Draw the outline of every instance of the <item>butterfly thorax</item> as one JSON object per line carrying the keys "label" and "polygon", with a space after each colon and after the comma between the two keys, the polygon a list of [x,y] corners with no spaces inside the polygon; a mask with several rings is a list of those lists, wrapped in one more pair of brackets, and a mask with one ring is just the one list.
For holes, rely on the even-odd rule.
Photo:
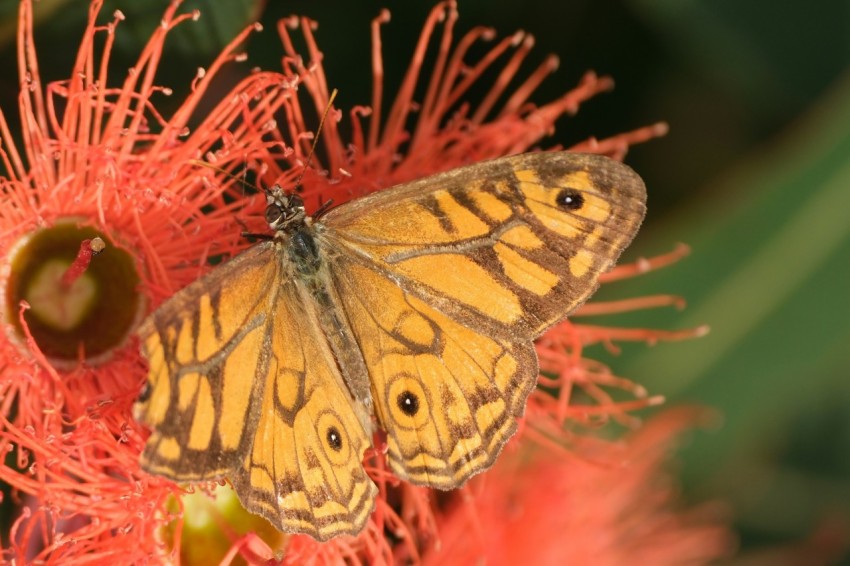
{"label": "butterfly thorax", "polygon": [[[275,231],[275,240],[282,242],[288,251],[291,260],[300,278],[305,281],[314,293],[321,290],[316,288],[317,282],[315,280],[321,265],[319,250],[315,240],[310,217],[306,213],[303,200],[298,194],[288,194],[278,185],[274,185],[267,196],[267,206],[265,212],[265,218],[270,228]],[[322,299],[320,291],[317,298]]]}

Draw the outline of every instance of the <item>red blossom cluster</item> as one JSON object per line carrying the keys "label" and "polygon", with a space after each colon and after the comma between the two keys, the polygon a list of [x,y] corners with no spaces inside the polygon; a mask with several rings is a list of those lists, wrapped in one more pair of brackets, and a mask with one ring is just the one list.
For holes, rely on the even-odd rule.
{"label": "red blossom cluster", "polygon": [[[453,42],[457,13],[453,2],[440,3],[429,15],[398,93],[390,102],[383,93],[380,30],[389,17],[384,12],[373,21],[372,100],[346,116],[332,108],[310,169],[303,168],[314,137],[310,128],[328,105],[330,79],[325,75],[312,21],[292,17],[279,23],[284,55],[281,71],[255,71],[225,94],[210,88],[221,67],[242,60],[240,49],[253,28],[245,30],[191,83],[189,92],[169,117],[156,108],[171,91],[155,82],[169,30],[199,14],[182,13],[174,0],[123,83],[107,75],[114,40],[124,16],[101,14],[101,0],[91,1],[89,20],[69,79],[44,85],[38,71],[31,0],[21,0],[19,22],[20,132],[12,132],[0,110],[0,158],[6,171],[0,178],[0,290],[14,274],[13,252],[32,234],[68,220],[91,227],[134,258],[145,312],[210,268],[209,257],[233,255],[248,244],[239,235],[243,227],[262,232],[262,199],[243,189],[240,175],[247,170],[263,183],[290,186],[300,174],[309,212],[331,197],[337,202],[468,163],[536,149],[562,115],[575,113],[581,103],[612,86],[611,80],[589,73],[562,97],[540,106],[530,102],[533,92],[558,64],[550,57],[511,92],[507,93],[533,43],[522,33],[494,42],[487,54],[470,61],[470,48],[495,37],[491,29],[477,27]],[[630,411],[659,402],[638,386],[581,355],[588,343],[676,339],[698,335],[702,329],[679,332],[615,328],[564,321],[537,343],[543,373],[520,429],[495,468],[455,492],[439,493],[395,480],[376,450],[367,455],[367,469],[381,490],[375,511],[362,535],[318,543],[305,536],[274,534],[243,515],[197,507],[184,488],[140,470],[138,458],[147,434],[132,418],[132,406],[147,376],[136,338],[120,339],[97,364],[82,351],[73,363],[61,365],[43,352],[26,319],[27,303],[5,308],[0,344],[0,454],[0,481],[10,486],[16,517],[2,540],[2,559],[19,563],[208,562],[212,556],[196,553],[207,528],[230,541],[215,560],[299,563],[469,563],[488,556],[488,563],[593,561],[614,564],[639,555],[650,563],[702,562],[722,555],[731,545],[721,519],[703,509],[677,510],[670,478],[662,468],[671,441],[690,421],[679,413],[655,418],[640,432],[616,442],[595,440],[569,426],[615,418],[631,425]],[[629,146],[664,133],[662,123],[599,141],[591,139],[573,148],[622,158]],[[587,304],[579,314],[592,315],[678,304],[675,296]],[[683,255],[678,252],[618,269],[607,277],[633,276]],[[486,97],[476,102],[464,98],[490,74],[496,75]],[[215,515],[211,528],[190,526],[203,512]],[[196,496],[211,501],[212,486],[199,486]],[[580,388],[593,403],[577,403],[571,395]],[[296,32],[304,38],[306,54],[293,47]],[[611,390],[628,393],[629,401],[613,401]],[[430,67],[422,67],[427,49],[435,50]],[[201,100],[214,108],[200,117]],[[340,133],[346,120],[351,139]]]}

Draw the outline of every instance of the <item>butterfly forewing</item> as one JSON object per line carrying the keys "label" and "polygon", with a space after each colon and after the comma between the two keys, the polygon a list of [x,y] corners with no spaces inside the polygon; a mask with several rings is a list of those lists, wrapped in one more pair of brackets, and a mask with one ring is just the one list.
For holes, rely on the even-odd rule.
{"label": "butterfly forewing", "polygon": [[473,165],[375,194],[329,212],[324,221],[335,248],[343,248],[369,262],[408,291],[481,332],[531,340],[579,306],[596,288],[599,274],[609,269],[634,236],[645,214],[645,188],[639,177],[628,167],[603,157],[564,152],[528,154]]}
{"label": "butterfly forewing", "polygon": [[[180,291],[145,320],[138,330],[144,352],[149,362],[149,377],[145,392],[135,408],[136,418],[149,426],[152,432],[142,456],[142,465],[149,470],[181,481],[214,479],[240,465],[245,449],[250,446],[258,415],[249,405],[259,403],[258,396],[263,387],[261,354],[267,346],[266,331],[271,310],[277,298],[278,267],[271,242],[254,247]],[[236,365],[241,367],[237,378]]]}

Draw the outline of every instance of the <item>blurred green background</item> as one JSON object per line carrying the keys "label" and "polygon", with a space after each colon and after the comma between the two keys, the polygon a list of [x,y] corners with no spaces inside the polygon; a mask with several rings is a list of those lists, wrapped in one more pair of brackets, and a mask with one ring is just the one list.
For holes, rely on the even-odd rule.
{"label": "blurred green background", "polygon": [[[672,126],[668,137],[633,148],[626,160],[645,178],[650,196],[648,221],[626,257],[662,253],[682,241],[693,247],[691,256],[673,267],[602,290],[606,297],[672,292],[688,299],[688,309],[632,314],[611,321],[636,326],[680,328],[708,323],[713,331],[702,340],[654,346],[627,345],[616,359],[600,349],[589,352],[673,403],[703,404],[716,408],[723,417],[722,427],[693,434],[681,453],[686,495],[692,502],[721,497],[732,504],[743,551],[738,563],[755,560],[760,550],[821,540],[850,541],[850,300],[850,3],[846,0],[646,0],[490,1],[461,1],[459,30],[488,24],[503,36],[524,28],[537,39],[526,73],[551,52],[560,56],[560,70],[545,82],[533,100],[543,103],[571,88],[588,68],[615,77],[618,88],[587,103],[576,117],[563,119],[552,142],[569,145],[592,135],[602,137],[663,120]],[[245,72],[253,65],[277,70],[281,51],[275,28],[277,18],[297,12],[320,20],[317,34],[331,86],[340,88],[339,107],[368,103],[370,97],[369,22],[383,6],[392,10],[392,22],[383,29],[388,94],[398,85],[431,2],[387,0],[317,2],[277,0],[273,2],[195,0],[182,9],[201,8],[204,17],[175,31],[159,82],[184,93],[197,66],[203,66],[245,23],[259,18],[267,29],[249,43],[250,64],[232,67],[231,73]],[[41,0],[37,7],[37,42],[44,79],[67,77],[89,4],[81,0]],[[109,0],[102,21],[118,6],[128,18],[119,28],[114,79],[118,81],[166,6],[164,0]],[[18,83],[14,70],[16,0],[0,1],[0,61],[6,77],[0,84],[0,104],[14,123]]]}

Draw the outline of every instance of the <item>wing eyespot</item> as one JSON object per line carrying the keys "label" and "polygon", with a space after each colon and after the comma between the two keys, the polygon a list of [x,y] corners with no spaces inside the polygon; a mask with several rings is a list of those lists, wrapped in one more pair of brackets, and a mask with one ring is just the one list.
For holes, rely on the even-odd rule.
{"label": "wing eyespot", "polygon": [[555,200],[557,205],[562,208],[573,211],[581,209],[583,207],[585,200],[582,194],[578,191],[574,189],[563,189],[558,194]]}
{"label": "wing eyespot", "polygon": [[328,444],[333,451],[339,452],[342,450],[343,444],[342,436],[339,430],[334,426],[330,426],[327,430],[326,435],[326,439]]}
{"label": "wing eyespot", "polygon": [[409,391],[405,390],[400,393],[397,398],[397,405],[402,412],[408,416],[413,417],[418,413],[420,405],[418,396]]}
{"label": "wing eyespot", "polygon": [[149,381],[145,381],[145,382],[140,391],[136,400],[140,403],[144,403],[148,401],[151,397],[152,389]]}

